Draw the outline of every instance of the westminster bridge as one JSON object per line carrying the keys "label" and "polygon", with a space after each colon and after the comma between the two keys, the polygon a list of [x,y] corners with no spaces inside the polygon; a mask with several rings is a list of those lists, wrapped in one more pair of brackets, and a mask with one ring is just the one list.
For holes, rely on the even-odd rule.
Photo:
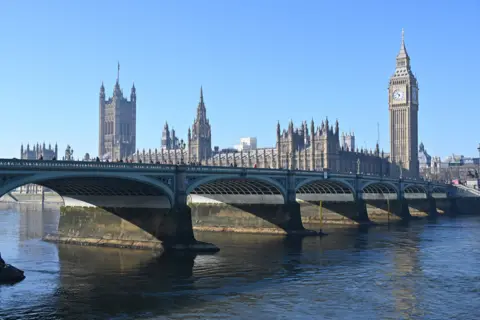
{"label": "westminster bridge", "polygon": [[304,228],[303,223],[322,223],[331,219],[334,223],[347,220],[356,223],[366,223],[379,218],[398,219],[408,219],[418,214],[435,215],[439,212],[446,213],[451,209],[453,200],[463,196],[448,185],[420,180],[398,179],[369,175],[334,173],[327,170],[319,171],[230,167],[126,163],[0,159],[0,196],[26,184],[38,184],[53,190],[63,197],[66,206],[93,206],[101,208],[130,222],[162,242],[165,248],[201,250],[212,248],[205,244],[199,244],[195,239],[193,230],[211,230],[299,234],[309,234],[313,232]]}

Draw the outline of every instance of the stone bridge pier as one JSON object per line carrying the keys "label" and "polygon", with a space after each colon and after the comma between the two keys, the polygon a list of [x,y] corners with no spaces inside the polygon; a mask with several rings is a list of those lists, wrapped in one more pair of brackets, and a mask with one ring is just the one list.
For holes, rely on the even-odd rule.
{"label": "stone bridge pier", "polygon": [[305,179],[300,181],[297,185],[296,197],[301,204],[302,218],[303,223],[308,224],[368,224],[369,220],[367,214],[365,201],[359,195],[355,187],[356,182],[353,180],[339,180],[327,177],[322,179]]}
{"label": "stone bridge pier", "polygon": [[203,176],[199,175],[190,177],[189,186],[187,190],[188,196],[188,204],[192,211],[193,229],[201,231],[221,231],[251,233],[315,235],[315,231],[307,230],[303,227],[300,209],[300,205],[296,200],[294,174],[290,172],[283,172],[279,177],[257,176],[249,176],[245,172],[235,175],[227,173],[214,177]]}

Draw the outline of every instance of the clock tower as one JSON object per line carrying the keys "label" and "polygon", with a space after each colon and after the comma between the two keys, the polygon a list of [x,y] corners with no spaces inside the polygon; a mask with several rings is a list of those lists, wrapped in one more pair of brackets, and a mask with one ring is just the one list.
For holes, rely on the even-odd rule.
{"label": "clock tower", "polygon": [[402,168],[402,176],[418,177],[419,173],[418,150],[418,85],[417,80],[411,71],[410,60],[405,46],[403,29],[400,50],[396,58],[396,69],[389,82],[389,104],[390,126],[390,148],[391,150],[390,161],[398,167]]}

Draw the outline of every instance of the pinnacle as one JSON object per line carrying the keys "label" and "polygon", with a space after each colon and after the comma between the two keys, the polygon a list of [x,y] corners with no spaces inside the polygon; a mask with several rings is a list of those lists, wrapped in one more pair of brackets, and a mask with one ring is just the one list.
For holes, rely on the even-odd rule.
{"label": "pinnacle", "polygon": [[408,55],[405,44],[404,31],[402,27],[402,32],[401,45],[399,53],[397,56],[397,58],[404,58],[408,57]]}

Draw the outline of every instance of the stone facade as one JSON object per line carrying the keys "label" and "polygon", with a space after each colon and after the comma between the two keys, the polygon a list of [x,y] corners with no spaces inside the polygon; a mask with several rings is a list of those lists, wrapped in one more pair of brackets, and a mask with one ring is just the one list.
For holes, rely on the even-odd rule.
{"label": "stone facade", "polygon": [[306,121],[302,123],[301,128],[295,128],[291,121],[287,130],[280,131],[280,124],[277,124],[277,142],[275,147],[236,151],[235,149],[218,151],[211,148],[211,128],[207,117],[203,94],[203,90],[201,88],[200,99],[197,109],[197,116],[192,127],[188,132],[188,148],[184,151],[180,146],[174,130],[170,131],[167,123],[165,124],[162,136],[162,148],[158,149],[138,150],[130,159],[135,162],[172,164],[191,163],[215,166],[225,166],[311,170],[320,170],[327,168],[333,172],[356,173],[372,174],[386,176],[390,175],[390,166],[388,158],[378,146],[373,150],[355,149],[355,137],[353,133],[339,135],[339,124],[336,120],[335,127],[331,127],[327,118],[320,126],[316,127],[312,119],[309,130]]}
{"label": "stone facade", "polygon": [[[130,101],[125,98],[119,84],[119,72],[114,89],[113,96],[106,100],[104,84],[101,85],[99,100],[99,143],[98,154],[101,159],[117,160],[129,157],[135,153],[136,145],[136,89],[134,84],[131,89]],[[121,67],[118,66],[118,73]]]}
{"label": "stone facade", "polygon": [[277,162],[277,168],[282,168],[308,170],[318,170],[326,168],[334,172],[349,172],[354,173],[358,171],[361,173],[381,175],[389,175],[390,167],[388,160],[380,150],[377,143],[375,150],[358,150],[348,149],[355,144],[353,134],[348,134],[348,145],[345,141],[346,134],[342,134],[342,139],[343,145],[341,145],[339,125],[338,119],[335,123],[335,127],[331,126],[327,118],[320,126],[316,127],[312,119],[309,130],[306,121],[302,123],[301,128],[294,128],[293,122],[289,123],[288,129],[281,132],[280,128],[280,124],[277,124],[277,145],[275,154]]}
{"label": "stone facade", "polygon": [[404,176],[418,177],[419,173],[418,148],[418,83],[411,69],[410,60],[405,46],[403,30],[402,35],[401,47],[396,59],[396,70],[390,79],[389,88],[390,135],[391,158],[391,162],[397,166],[402,168],[400,174]]}

